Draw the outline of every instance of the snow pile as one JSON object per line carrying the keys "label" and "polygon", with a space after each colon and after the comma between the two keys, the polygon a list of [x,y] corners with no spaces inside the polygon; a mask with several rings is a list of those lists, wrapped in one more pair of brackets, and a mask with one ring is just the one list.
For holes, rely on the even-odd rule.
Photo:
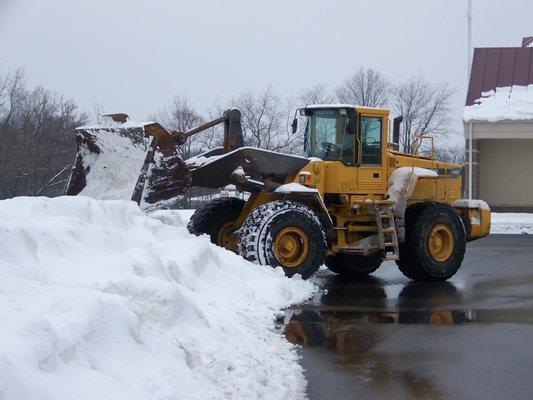
{"label": "snow pile", "polygon": [[533,119],[533,85],[525,86],[500,87],[490,91],[482,93],[482,97],[474,102],[477,103],[464,108],[463,119],[466,122],[474,121],[495,122],[506,120],[529,120]]}
{"label": "snow pile", "polygon": [[390,200],[397,201],[399,197],[400,193],[405,193],[407,198],[412,194],[415,185],[418,178],[423,177],[436,177],[439,175],[435,171],[428,169],[416,167],[401,167],[394,170],[391,174],[389,178],[391,185],[388,189],[387,195]]}
{"label": "snow pile", "polygon": [[273,330],[273,323],[280,309],[307,298],[315,290],[310,282],[285,278],[282,271],[255,265],[211,244],[206,237],[194,237],[186,231],[184,219],[176,212],[155,212],[152,218],[145,216],[134,203],[123,201],[98,201],[83,197],[17,198],[0,202],[0,399],[115,399],[288,399],[304,397],[305,381],[293,347],[278,333]]}
{"label": "snow pile", "polygon": [[491,215],[491,225],[490,234],[533,234],[533,213],[497,213],[493,212]]}

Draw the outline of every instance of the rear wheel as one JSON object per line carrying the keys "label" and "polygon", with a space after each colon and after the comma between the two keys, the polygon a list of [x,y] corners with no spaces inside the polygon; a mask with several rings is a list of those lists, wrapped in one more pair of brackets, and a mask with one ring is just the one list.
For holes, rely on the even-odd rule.
{"label": "rear wheel", "polygon": [[377,270],[382,263],[382,259],[379,254],[374,256],[367,257],[351,254],[334,254],[325,258],[325,265],[332,271],[338,274],[353,277],[362,277],[371,274]]}
{"label": "rear wheel", "polygon": [[411,279],[422,281],[436,281],[449,279],[456,273],[462,263],[466,246],[466,237],[464,228],[461,218],[450,206],[443,204],[429,204],[418,209],[419,213],[410,216],[406,223],[406,240],[400,248],[400,260],[397,265],[403,274]]}
{"label": "rear wheel", "polygon": [[234,224],[244,207],[245,201],[237,198],[218,198],[198,208],[191,218],[187,226],[190,233],[197,235],[206,234],[210,236],[211,242],[225,248],[230,251],[237,252],[238,235],[234,233],[235,229]]}
{"label": "rear wheel", "polygon": [[322,264],[326,248],[326,243],[324,229],[315,214],[309,209],[300,203],[289,201],[277,200],[263,205],[255,209],[245,221],[240,231],[239,253],[247,260],[263,265],[269,265],[273,267],[281,266],[288,277],[292,276],[297,273],[306,279],[312,276]]}

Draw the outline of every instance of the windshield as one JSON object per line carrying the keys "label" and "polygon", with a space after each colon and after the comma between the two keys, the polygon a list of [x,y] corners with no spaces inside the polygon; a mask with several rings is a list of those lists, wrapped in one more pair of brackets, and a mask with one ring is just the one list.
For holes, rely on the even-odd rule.
{"label": "windshield", "polygon": [[347,165],[355,165],[355,131],[352,127],[356,126],[352,122],[353,116],[348,116],[346,110],[342,109],[326,109],[324,110],[308,110],[308,119],[306,129],[306,144],[309,157],[316,157],[325,160],[340,160]]}

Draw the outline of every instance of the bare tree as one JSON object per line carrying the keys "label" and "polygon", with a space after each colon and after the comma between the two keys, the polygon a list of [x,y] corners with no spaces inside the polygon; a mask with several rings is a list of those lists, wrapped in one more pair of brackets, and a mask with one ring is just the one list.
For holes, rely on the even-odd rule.
{"label": "bare tree", "polygon": [[424,77],[419,75],[408,80],[393,87],[391,104],[394,112],[398,115],[403,115],[404,119],[401,130],[400,141],[400,145],[404,152],[410,152],[412,149],[412,141],[414,136],[430,135],[437,136],[446,133],[449,128],[449,122],[450,110],[449,105],[450,99],[453,93],[447,82],[436,84],[429,83]]}
{"label": "bare tree", "polygon": [[446,143],[442,143],[437,147],[436,152],[436,157],[440,160],[444,161],[458,164],[463,165],[465,162],[465,145],[462,143],[454,144],[450,145]]}
{"label": "bare tree", "polygon": [[[184,132],[202,123],[203,119],[194,107],[188,97],[177,95],[174,99],[171,104],[161,110],[156,114],[149,117],[160,123],[168,129]],[[194,135],[187,140],[185,144],[178,147],[178,152],[182,158],[186,159],[201,152],[201,140],[198,135]]]}
{"label": "bare tree", "polygon": [[371,107],[384,107],[388,101],[389,84],[379,71],[370,68],[368,69],[361,67],[358,71],[353,74],[342,83],[335,91],[338,101],[342,103],[352,104],[360,106]]}
{"label": "bare tree", "polygon": [[105,109],[104,105],[95,98],[93,98],[92,109],[92,119],[94,123],[98,125],[102,124],[103,120],[103,116],[104,110]]}
{"label": "bare tree", "polygon": [[335,102],[334,96],[329,93],[325,84],[318,84],[306,89],[301,91],[298,97],[299,102],[301,106],[305,106],[313,104],[326,104]]}
{"label": "bare tree", "polygon": [[290,153],[296,150],[297,137],[292,134],[290,127],[290,109],[292,104],[288,101],[285,108],[280,97],[274,93],[270,85],[263,91],[256,94],[250,91],[245,91],[232,100],[232,104],[241,110],[242,114],[242,125],[245,145],[252,146],[277,151],[281,151]]}
{"label": "bare tree", "polygon": [[[223,125],[216,125],[210,128],[194,136],[196,136],[198,148],[201,153],[223,145],[224,135]],[[234,106],[233,104],[226,104],[217,99],[211,108],[207,113],[207,120],[213,120],[222,116],[227,109]]]}
{"label": "bare tree", "polygon": [[5,72],[4,74],[0,69],[0,122],[5,129],[11,122],[11,120],[22,100],[22,95],[24,91],[25,84],[24,77],[24,71],[19,68],[13,73]]}
{"label": "bare tree", "polygon": [[[77,107],[72,100],[67,100],[52,92],[39,87],[29,91],[24,83],[22,70],[18,70],[7,78],[8,84],[1,83],[0,99],[0,156],[2,171],[0,178],[0,198],[12,197],[18,195],[56,195],[61,193],[70,167],[70,163],[74,160],[75,150],[74,128],[86,122],[88,115],[78,112]],[[7,74],[1,74],[0,82],[5,82]]]}

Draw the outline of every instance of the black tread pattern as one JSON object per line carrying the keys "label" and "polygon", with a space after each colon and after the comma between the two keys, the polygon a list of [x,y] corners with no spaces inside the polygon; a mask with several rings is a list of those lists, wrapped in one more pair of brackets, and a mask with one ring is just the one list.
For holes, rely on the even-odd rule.
{"label": "black tread pattern", "polygon": [[248,216],[240,230],[239,253],[246,259],[257,264],[274,266],[273,261],[272,241],[271,230],[291,219],[296,218],[307,226],[308,230],[311,235],[310,240],[312,247],[309,262],[304,262],[302,266],[295,268],[284,268],[286,275],[291,276],[298,272],[305,280],[317,271],[323,260],[326,248],[326,237],[324,229],[317,217],[309,208],[298,202],[286,200],[277,200],[259,206]]}
{"label": "black tread pattern", "polygon": [[[400,247],[400,259],[397,263],[400,270],[405,276],[411,279],[419,281],[438,281],[447,280],[457,272],[463,260],[466,246],[466,232],[462,219],[452,207],[443,203],[438,203],[429,202],[425,203],[417,204],[408,208],[406,216],[406,241]],[[438,217],[447,219],[447,223],[455,227],[456,233],[455,241],[456,247],[450,259],[446,263],[446,271],[441,274],[436,274],[430,271],[431,263],[435,262],[429,256],[427,250],[426,237],[423,231]]]}
{"label": "black tread pattern", "polygon": [[399,247],[400,259],[395,261],[398,267],[402,274],[410,279],[415,280],[415,276],[411,272],[409,266],[413,262],[410,256],[407,246],[407,240],[410,236],[410,231],[412,233],[413,227],[421,213],[427,208],[436,203],[426,202],[422,203],[416,203],[410,206],[406,209],[405,220],[405,232],[406,240],[404,243],[400,243]]}
{"label": "black tread pattern", "polygon": [[190,220],[187,226],[190,233],[198,236],[209,232],[209,226],[213,224],[214,221],[218,219],[218,215],[224,210],[230,209],[240,212],[244,206],[245,201],[241,199],[233,197],[226,198],[217,198],[197,208]]}

